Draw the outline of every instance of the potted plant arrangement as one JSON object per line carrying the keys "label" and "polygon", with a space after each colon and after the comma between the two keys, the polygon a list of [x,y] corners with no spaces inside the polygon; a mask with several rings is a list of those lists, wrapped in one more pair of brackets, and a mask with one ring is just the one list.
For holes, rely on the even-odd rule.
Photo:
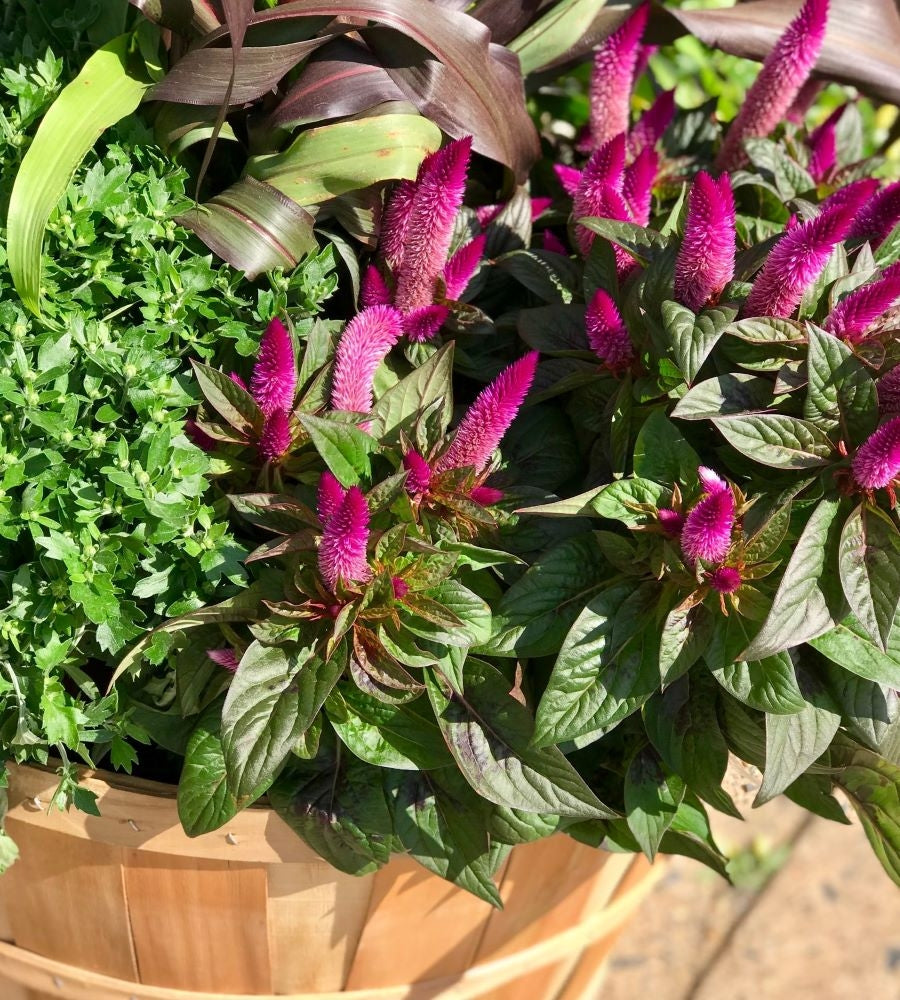
{"label": "potted plant arrangement", "polygon": [[[18,61],[5,73],[3,201],[9,208],[0,338],[0,668],[8,805],[0,894],[10,901],[0,976],[48,995],[72,997],[254,996],[592,997],[615,929],[650,888],[656,871],[633,855],[684,854],[728,876],[706,809],[741,815],[722,783],[732,757],[761,770],[756,806],[782,793],[820,817],[847,822],[837,789],[850,801],[888,874],[898,882],[900,539],[893,488],[900,471],[900,396],[894,328],[900,294],[900,191],[875,149],[872,105],[810,78],[833,58],[829,33],[850,23],[839,0],[781,4],[778,36],[753,49],[753,11],[662,11],[640,4],[443,3],[140,3],[51,20],[23,0],[0,39]],[[704,38],[714,23],[726,47],[766,58],[730,124],[661,87],[671,53],[649,42],[686,28]],[[24,41],[52,29],[79,65],[36,54]],[[77,922],[98,945],[90,956],[65,928]],[[871,62],[856,82],[889,97]]]}

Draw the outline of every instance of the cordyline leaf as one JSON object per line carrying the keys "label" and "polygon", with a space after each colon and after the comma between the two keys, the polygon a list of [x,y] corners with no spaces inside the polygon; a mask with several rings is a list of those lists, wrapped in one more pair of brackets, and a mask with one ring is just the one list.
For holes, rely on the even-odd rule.
{"label": "cordyline leaf", "polygon": [[183,35],[193,35],[202,36],[221,26],[221,19],[214,3],[209,0],[130,0],[131,4],[139,10],[146,18],[154,23],[173,30]]}
{"label": "cordyline leaf", "polygon": [[302,18],[338,15],[375,21],[394,31],[365,30],[366,40],[397,84],[422,113],[455,139],[472,133],[474,150],[510,166],[522,180],[539,153],[537,136],[525,106],[520,73],[514,73],[509,54],[491,43],[490,30],[467,14],[415,0],[346,0],[338,4],[317,0],[291,0],[272,10],[255,14],[251,26]]}
{"label": "cordyline leaf", "polygon": [[[481,0],[470,13],[490,29],[493,40],[499,44],[506,44],[526,28],[543,2],[539,0],[489,0]],[[456,0],[456,9],[464,10],[470,5],[464,0]]]}
{"label": "cordyline leaf", "polygon": [[194,232],[216,254],[252,279],[265,271],[280,267],[290,270],[306,255],[317,250],[318,245],[313,232],[313,218],[307,211],[270,185],[248,176],[197,208],[192,209],[178,218],[179,222]]}
{"label": "cordyline leaf", "polygon": [[[900,15],[894,0],[831,0],[826,38],[817,63],[817,73],[826,78],[855,85],[892,103],[900,102]],[[657,11],[659,30],[652,40],[659,41],[686,30],[707,44],[738,56],[761,60],[771,51],[778,38],[796,15],[799,4],[776,0],[759,0],[726,9],[701,10],[669,9],[665,12]]]}

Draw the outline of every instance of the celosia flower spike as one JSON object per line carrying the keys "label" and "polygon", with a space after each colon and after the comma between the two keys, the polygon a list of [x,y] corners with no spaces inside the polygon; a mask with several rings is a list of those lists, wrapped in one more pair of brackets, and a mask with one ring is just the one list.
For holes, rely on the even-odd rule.
{"label": "celosia flower spike", "polygon": [[825,330],[848,341],[856,341],[862,339],[868,327],[886,312],[900,297],[900,275],[865,285],[855,290],[842,299],[832,311],[823,324]]}
{"label": "celosia flower spike", "polygon": [[811,77],[802,87],[786,115],[787,120],[795,124],[802,124],[808,111],[813,105],[820,92],[825,87],[825,82]]}
{"label": "celosia flower spike", "polygon": [[613,300],[606,291],[599,289],[592,298],[585,312],[585,324],[587,339],[592,349],[607,369],[615,374],[621,373],[629,368],[635,357],[634,348],[627,329]]}
{"label": "celosia flower spike", "polygon": [[626,151],[626,141],[624,133],[615,136],[592,153],[581,173],[576,194],[588,195],[593,190],[600,190],[609,187],[621,192],[623,186]]}
{"label": "celosia flower spike", "polygon": [[860,212],[850,234],[851,238],[868,239],[874,249],[884,241],[900,220],[900,180],[889,185],[874,195]]}
{"label": "celosia flower spike", "polygon": [[297,373],[293,346],[289,333],[279,319],[273,317],[261,340],[258,356],[251,378],[250,391],[264,415],[268,417],[275,411],[280,409],[290,411],[293,406],[297,382]]}
{"label": "celosia flower spike", "polygon": [[581,182],[582,172],[576,168],[560,164],[555,164],[553,169],[561,185],[566,193],[571,196],[575,195]]}
{"label": "celosia flower spike", "polygon": [[846,238],[853,223],[853,209],[841,206],[827,211],[785,234],[770,252],[761,273],[756,279],[744,307],[744,317],[767,316],[785,318],[790,317],[798,306],[807,287],[815,281],[825,267],[836,245]]}
{"label": "celosia flower spike", "polygon": [[879,408],[882,414],[900,414],[900,366],[894,368],[879,379],[876,384],[879,404]]}
{"label": "celosia flower spike", "polygon": [[371,410],[373,402],[373,381],[378,366],[403,334],[403,318],[397,310],[390,306],[378,305],[364,310],[348,323],[340,339],[337,350],[332,385],[331,403],[333,409],[366,413]]}
{"label": "celosia flower spike", "polygon": [[643,4],[618,30],[608,37],[595,53],[590,89],[590,139],[595,148],[628,129],[630,114],[630,99],[633,86],[641,39],[648,19],[649,4]]}
{"label": "celosia flower spike", "polygon": [[230,380],[235,384],[245,391],[249,391],[248,387],[242,377],[236,372],[232,371],[229,375]]}
{"label": "celosia flower spike", "polygon": [[455,468],[474,467],[477,473],[485,467],[520,409],[533,381],[539,355],[534,350],[508,367],[486,388],[480,393],[459,424],[451,446],[437,462],[436,472]]}
{"label": "celosia flower spike", "polygon": [[789,25],[765,61],[755,82],[748,92],[737,116],[731,124],[724,143],[716,161],[718,171],[729,171],[741,167],[747,159],[742,143],[748,138],[768,135],[781,121],[797,97],[815,65],[824,41],[830,0],[805,0],[799,14]]}
{"label": "celosia flower spike", "polygon": [[692,564],[700,559],[706,562],[719,562],[726,556],[731,544],[731,536],[735,521],[735,506],[733,493],[729,488],[709,494],[699,501],[687,516],[681,535],[682,550],[687,561]]}
{"label": "celosia flower spike", "polygon": [[670,126],[675,114],[675,90],[662,91],[648,110],[642,115],[628,136],[628,149],[631,156],[635,157],[644,149],[648,147],[655,147]]}
{"label": "celosia flower spike", "polygon": [[879,489],[891,485],[900,472],[900,417],[895,417],[875,431],[864,444],[859,447],[852,462],[852,471],[857,482],[865,489]]}
{"label": "celosia flower spike", "polygon": [[365,308],[378,305],[390,305],[392,301],[392,294],[379,270],[374,264],[370,264],[364,273],[362,278],[359,297],[360,307]]}
{"label": "celosia flower spike", "polygon": [[416,343],[427,342],[434,338],[451,313],[447,306],[438,304],[433,304],[419,308],[408,313],[403,317],[403,330],[409,341]]}
{"label": "celosia flower spike", "polygon": [[641,44],[639,47],[637,59],[635,67],[634,76],[636,82],[646,69],[652,56],[657,53],[659,49],[659,45]]}
{"label": "celosia flower spike", "polygon": [[359,583],[368,581],[372,574],[366,559],[366,550],[368,542],[370,514],[366,500],[359,488],[354,486],[348,489],[340,505],[325,525],[318,552],[319,570],[324,581],[331,591],[335,590],[339,580],[345,583]]}
{"label": "celosia flower spike", "polygon": [[393,272],[402,265],[405,252],[410,214],[416,192],[416,183],[410,180],[400,180],[386,206],[382,222],[379,248],[381,255]]}
{"label": "celosia flower spike", "polygon": [[810,133],[807,143],[810,153],[808,169],[810,174],[817,183],[821,183],[827,179],[833,171],[837,162],[836,128],[847,106],[843,105],[834,112],[819,126]]}
{"label": "celosia flower spike", "polygon": [[725,566],[715,569],[707,578],[711,588],[721,594],[731,594],[735,592],[740,588],[742,581],[740,571],[734,567]]}
{"label": "celosia flower spike", "polygon": [[479,486],[472,489],[468,497],[479,505],[486,507],[492,506],[502,501],[504,495],[503,491],[487,486]]}
{"label": "celosia flower spike", "polygon": [[728,487],[726,481],[719,476],[714,470],[701,465],[698,469],[698,478],[705,492],[711,494],[725,491]]}
{"label": "celosia flower spike", "polygon": [[194,419],[189,418],[184,421],[184,433],[195,446],[208,453],[216,450],[218,446],[217,442],[201,429]]}
{"label": "celosia flower spike", "polygon": [[469,242],[463,245],[449,260],[443,271],[446,298],[451,301],[458,300],[463,294],[480,266],[483,257],[487,239],[485,235],[479,235]]}
{"label": "celosia flower spike", "polygon": [[553,231],[548,229],[543,232],[543,249],[546,251],[559,254],[565,256],[569,256],[569,250],[561,240]]}
{"label": "celosia flower spike", "polygon": [[862,178],[836,190],[820,204],[820,209],[823,213],[833,208],[841,206],[850,208],[855,212],[868,202],[879,188],[879,181],[874,178]]}
{"label": "celosia flower spike", "polygon": [[207,650],[206,654],[209,659],[216,664],[233,673],[237,671],[239,664],[239,658],[237,653],[232,647],[223,647],[225,648],[211,649]]}
{"label": "celosia flower spike", "polygon": [[[628,206],[622,194],[611,186],[587,188],[578,192],[573,201],[573,219],[596,217],[613,219],[620,221],[630,221],[630,214]],[[585,256],[589,254],[596,236],[593,231],[582,225],[575,225],[575,240],[579,249]],[[630,267],[631,259],[621,248],[615,247],[617,266],[620,273]]]}
{"label": "celosia flower spike", "polygon": [[292,436],[288,411],[284,409],[276,409],[266,417],[257,447],[260,455],[266,461],[277,462],[286,454],[292,444]]}
{"label": "celosia flower spike", "polygon": [[660,524],[665,534],[672,538],[679,538],[685,522],[684,515],[670,508],[662,508],[657,511],[657,516]]}
{"label": "celosia flower spike", "polygon": [[395,270],[396,280],[395,305],[405,313],[433,303],[435,283],[445,264],[452,237],[455,219],[463,198],[472,143],[471,136],[450,143],[442,149],[426,157],[419,170],[405,228],[404,251],[401,262]]}
{"label": "celosia flower spike", "polygon": [[407,492],[413,495],[417,495],[427,492],[431,484],[432,472],[430,465],[422,455],[415,451],[410,451],[403,456],[403,465],[408,473],[405,484]]}
{"label": "celosia flower spike", "polygon": [[317,515],[324,526],[336,512],[342,503],[346,494],[346,490],[332,473],[326,470],[320,477],[317,496]]}
{"label": "celosia flower spike", "polygon": [[719,295],[734,275],[736,247],[735,208],[733,195],[728,175],[724,173],[717,182],[707,173],[699,172],[690,192],[684,238],[676,262],[674,289],[675,299],[696,313],[711,299]]}
{"label": "celosia flower spike", "polygon": [[646,146],[624,171],[623,194],[633,221],[638,225],[645,226],[649,223],[652,200],[652,193],[658,170],[659,158],[653,146]]}

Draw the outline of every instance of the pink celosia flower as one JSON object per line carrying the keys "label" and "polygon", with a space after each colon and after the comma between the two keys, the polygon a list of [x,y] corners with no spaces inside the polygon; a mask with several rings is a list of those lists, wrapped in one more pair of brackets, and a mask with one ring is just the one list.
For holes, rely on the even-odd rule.
{"label": "pink celosia flower", "polygon": [[369,536],[369,524],[370,514],[366,500],[359,488],[354,486],[348,489],[340,505],[325,524],[318,552],[318,561],[320,573],[327,586],[334,592],[339,579],[345,583],[357,583],[369,581],[372,574],[367,562],[366,552]]}
{"label": "pink celosia flower", "polygon": [[795,124],[802,124],[807,113],[824,87],[826,82],[811,77],[802,87],[786,115],[787,120]]}
{"label": "pink celosia flower", "polygon": [[401,600],[409,593],[409,585],[401,577],[394,576],[391,580],[394,598],[397,600]]}
{"label": "pink celosia flower", "polygon": [[789,232],[802,224],[800,220],[796,214],[792,213],[788,218],[785,224],[784,231]]}
{"label": "pink celosia flower", "polygon": [[403,456],[403,466],[408,472],[405,485],[408,492],[413,495],[417,495],[427,492],[431,484],[432,472],[430,465],[418,452],[410,451]]}
{"label": "pink celosia flower", "polygon": [[698,469],[698,478],[705,492],[711,494],[722,492],[728,489],[728,485],[726,481],[719,476],[714,470],[701,465]]}
{"label": "pink celosia flower", "polygon": [[218,443],[199,427],[196,421],[191,418],[187,418],[184,423],[184,430],[185,434],[192,443],[205,452],[211,452],[217,449]]}
{"label": "pink celosia flower", "polygon": [[735,212],[734,200],[728,174],[723,174],[717,181],[704,172],[700,172],[695,179],[690,193],[684,238],[676,262],[674,291],[675,299],[696,313],[712,298],[718,296],[734,275],[736,245]]}
{"label": "pink celosia flower", "polygon": [[574,196],[580,184],[582,176],[582,171],[576,168],[560,164],[555,164],[553,169],[560,183],[567,194],[571,196]]}
{"label": "pink celosia flower", "polygon": [[320,477],[317,496],[317,515],[324,526],[340,507],[346,494],[346,490],[332,473],[326,470]]}
{"label": "pink celosia flower", "polygon": [[275,462],[280,460],[288,451],[292,442],[292,436],[288,411],[283,409],[276,409],[266,417],[257,447],[259,453],[264,460]]}
{"label": "pink celosia flower", "polygon": [[585,315],[585,324],[587,339],[592,349],[607,369],[615,374],[621,373],[629,368],[635,357],[634,348],[627,329],[613,300],[606,291],[599,289],[595,293],[587,307]]}
{"label": "pink celosia flower", "polygon": [[297,382],[297,374],[293,345],[289,333],[279,319],[273,317],[262,338],[257,360],[251,378],[250,391],[264,415],[268,417],[276,410],[290,411],[293,406]]}
{"label": "pink celosia flower", "polygon": [[618,134],[626,132],[629,124],[630,100],[641,39],[646,25],[649,12],[649,4],[643,4],[633,15],[596,50],[590,88],[590,138],[594,147],[602,145]]}
{"label": "pink celosia flower", "polygon": [[222,648],[206,650],[206,655],[211,661],[220,666],[233,673],[237,671],[239,664],[239,658],[237,653],[233,648],[227,647]]}
{"label": "pink celosia flower", "polygon": [[503,491],[487,486],[474,487],[469,495],[471,500],[480,505],[486,507],[492,506],[502,501],[504,495]]}
{"label": "pink celosia flower", "polygon": [[687,517],[681,535],[682,550],[687,561],[692,564],[700,559],[706,562],[718,562],[725,557],[730,547],[732,531],[735,521],[735,509],[734,496],[729,488],[708,494],[696,504]]}
{"label": "pink celosia flower", "polygon": [[684,526],[685,520],[684,516],[680,513],[670,508],[662,508],[657,511],[658,520],[666,535],[673,538],[678,538]]}
{"label": "pink celosia flower", "polygon": [[800,302],[805,291],[816,279],[825,267],[836,245],[846,238],[853,223],[854,214],[851,208],[840,206],[827,211],[785,234],[770,252],[762,271],[755,281],[744,308],[745,317],[766,316],[787,318],[791,316]]}
{"label": "pink celosia flower", "polygon": [[880,411],[884,414],[900,414],[900,365],[881,377],[876,384]]}
{"label": "pink celosia flower", "polygon": [[658,170],[659,158],[653,146],[647,146],[640,151],[632,163],[625,168],[623,179],[623,194],[632,219],[638,225],[645,226],[649,223],[652,200],[652,193]]}
{"label": "pink celosia flower", "polygon": [[361,309],[377,305],[390,305],[392,301],[392,294],[381,273],[375,265],[370,264],[363,275],[361,283],[359,300]]}
{"label": "pink celosia flower", "polygon": [[[628,206],[621,192],[624,182],[625,146],[625,135],[621,133],[592,154],[584,170],[573,200],[573,219],[592,217],[609,218],[629,222],[630,216]],[[575,240],[584,256],[588,254],[597,235],[582,225],[575,228]],[[617,246],[616,255],[618,267],[623,270],[630,266],[630,258]]]}
{"label": "pink celosia flower", "polygon": [[416,183],[410,180],[400,180],[387,203],[382,221],[379,249],[382,256],[392,271],[396,271],[402,264],[405,253],[410,214],[416,192]]}
{"label": "pink celosia flower", "polygon": [[472,142],[471,136],[450,143],[441,150],[426,157],[419,169],[413,197],[406,216],[402,259],[394,270],[396,279],[395,304],[402,312],[409,312],[433,303],[436,279],[443,271],[452,237],[455,219],[463,198]]}
{"label": "pink celosia flower", "polygon": [[235,384],[245,391],[249,391],[247,386],[242,377],[236,372],[232,371],[229,375],[230,380]]}
{"label": "pink celosia flower", "polygon": [[628,136],[628,146],[629,154],[634,157],[647,147],[655,147],[670,126],[675,114],[675,90],[662,91],[648,110],[642,115]]}
{"label": "pink celosia flower", "polygon": [[866,489],[878,489],[891,485],[900,472],[900,417],[894,417],[875,431],[864,444],[859,447],[852,462],[853,474],[859,485]]}
{"label": "pink celosia flower", "polygon": [[403,334],[403,318],[393,306],[377,305],[365,309],[347,324],[338,345],[332,382],[331,404],[333,409],[367,413],[372,409],[374,375],[379,365]]}
{"label": "pink celosia flower", "polygon": [[413,310],[403,317],[403,330],[410,342],[426,342],[433,339],[450,315],[450,310],[446,305],[432,304]]}
{"label": "pink celosia flower", "polygon": [[543,249],[546,251],[559,254],[565,256],[569,256],[569,251],[566,246],[553,231],[548,229],[543,232]]}
{"label": "pink celosia flower", "polygon": [[808,169],[810,174],[817,183],[821,183],[827,179],[836,166],[836,128],[847,106],[843,105],[834,112],[819,126],[810,133],[807,143],[810,152],[810,156]]}
{"label": "pink celosia flower", "polygon": [[590,198],[590,192],[594,190],[600,191],[608,187],[620,192],[623,186],[626,155],[626,138],[624,133],[615,136],[592,153],[580,175],[576,196],[580,194]]}
{"label": "pink celosia flower", "polygon": [[485,235],[480,235],[464,245],[448,260],[443,272],[446,298],[451,301],[458,300],[463,294],[480,266],[483,257],[487,239]]}
{"label": "pink celosia flower", "polygon": [[822,213],[839,206],[851,208],[854,212],[858,210],[870,200],[879,187],[879,180],[872,178],[863,178],[846,185],[836,190],[821,203],[820,208]]}
{"label": "pink celosia flower", "polygon": [[722,594],[732,594],[740,588],[742,581],[740,571],[734,567],[725,566],[718,568],[708,575],[707,579],[712,589]]}
{"label": "pink celosia flower", "polygon": [[889,185],[873,196],[860,212],[850,234],[851,238],[868,239],[873,248],[877,248],[887,237],[900,220],[900,180]]}
{"label": "pink celosia flower", "polygon": [[[498,218],[506,206],[504,203],[478,206],[474,211],[479,224],[485,229]],[[532,221],[537,220],[552,204],[553,199],[548,197],[531,198],[531,215]],[[580,171],[573,172],[580,176]],[[563,167],[563,170],[572,169]]]}
{"label": "pink celosia flower", "polygon": [[637,60],[635,65],[634,78],[636,81],[641,76],[648,66],[650,58],[659,50],[659,45],[641,44],[639,47]]}
{"label": "pink celosia flower", "polygon": [[835,307],[822,325],[826,331],[850,341],[860,340],[869,326],[886,312],[900,297],[900,275],[865,285],[848,294]]}
{"label": "pink celosia flower", "polygon": [[742,142],[748,138],[767,135],[777,126],[793,103],[814,67],[822,47],[828,18],[829,0],[805,0],[799,14],[789,25],[765,61],[756,80],[746,96],[737,116],[731,124],[716,163],[718,171],[730,171],[738,168],[747,161]]}
{"label": "pink celosia flower", "polygon": [[529,390],[535,374],[539,353],[533,350],[508,367],[485,389],[480,393],[459,424],[450,447],[437,462],[436,471],[473,466],[478,473],[484,468],[517,414]]}

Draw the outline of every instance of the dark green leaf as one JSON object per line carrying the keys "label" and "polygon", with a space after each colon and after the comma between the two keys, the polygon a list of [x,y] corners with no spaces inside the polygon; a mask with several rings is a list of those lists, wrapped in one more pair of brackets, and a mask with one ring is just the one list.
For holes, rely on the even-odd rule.
{"label": "dark green leaf", "polygon": [[811,422],[780,414],[750,414],[713,419],[716,426],[729,443],[740,453],[761,464],[781,469],[803,469],[820,467],[827,464],[834,451],[834,446],[826,434]]}
{"label": "dark green leaf", "polygon": [[672,824],[685,793],[683,781],[676,775],[666,773],[657,754],[649,747],[644,747],[634,756],[625,774],[624,795],[628,827],[650,861],[654,860],[662,837]]}
{"label": "dark green leaf", "polygon": [[842,530],[839,548],[839,569],[842,587],[851,609],[873,643],[885,650],[900,600],[900,533],[890,517],[877,508],[863,503],[852,512]]}
{"label": "dark green leaf", "polygon": [[318,453],[334,475],[346,487],[357,485],[362,477],[368,477],[371,472],[369,454],[377,449],[377,441],[354,425],[326,419],[309,414],[303,414],[300,419]]}
{"label": "dark green leaf", "polygon": [[222,707],[221,701],[217,701],[208,708],[199,719],[190,738],[178,787],[177,801],[179,818],[187,835],[193,837],[218,829],[230,820],[238,811],[237,803],[228,789],[225,759],[220,732]]}

